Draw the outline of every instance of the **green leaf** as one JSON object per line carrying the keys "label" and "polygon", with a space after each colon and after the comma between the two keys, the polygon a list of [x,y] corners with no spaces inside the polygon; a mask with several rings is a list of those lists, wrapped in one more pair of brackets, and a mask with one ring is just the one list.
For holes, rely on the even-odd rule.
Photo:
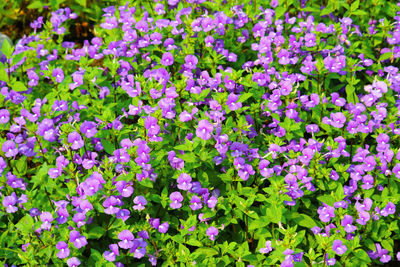
{"label": "green leaf", "polygon": [[149,179],[144,179],[139,183],[142,185],[149,188],[153,188],[153,182]]}
{"label": "green leaf", "polygon": [[238,101],[243,103],[244,102],[248,99],[254,95],[251,93],[246,93],[241,95],[240,94]]}
{"label": "green leaf", "polygon": [[317,224],[310,216],[309,216],[305,214],[296,214],[299,215],[293,218],[296,223],[297,224],[304,227],[308,228],[312,228],[318,225]]}
{"label": "green leaf", "polygon": [[197,240],[198,239],[193,237],[191,238],[185,243],[192,246],[201,247],[202,245],[202,243],[201,242]]}
{"label": "green leaf", "polygon": [[183,244],[184,240],[182,236],[178,235],[175,235],[170,238],[177,243],[181,244],[182,242]]}
{"label": "green leaf", "polygon": [[379,61],[383,61],[389,59],[393,56],[393,53],[392,52],[388,52],[386,53],[385,53],[380,56],[378,61],[381,62]]}
{"label": "green leaf", "polygon": [[350,9],[352,10],[350,11],[356,11],[358,9],[360,2],[360,0],[358,0],[354,1],[351,5]]}
{"label": "green leaf", "polygon": [[250,222],[249,227],[249,231],[250,231],[264,227],[269,226],[267,225],[271,222],[268,216],[263,216],[258,219],[259,220],[254,220]]}
{"label": "green leaf", "polygon": [[192,254],[195,259],[199,258],[212,257],[218,254],[218,251],[216,249],[212,248],[203,247],[195,250]]}
{"label": "green leaf", "polygon": [[29,4],[27,8],[30,9],[39,9],[40,13],[45,5],[44,2],[40,1],[35,1],[33,2],[30,4]]}
{"label": "green leaf", "polygon": [[102,227],[98,226],[95,226],[95,227],[89,230],[88,235],[88,239],[98,239],[104,235],[105,231]]}
{"label": "green leaf", "polygon": [[195,154],[193,153],[186,153],[182,155],[181,154],[177,154],[177,157],[183,159],[185,162],[190,163],[194,163],[198,160],[195,158],[197,158]]}
{"label": "green leaf", "polygon": [[278,6],[275,10],[275,18],[277,19],[284,15],[284,14],[286,11],[286,7],[282,5]]}
{"label": "green leaf", "polygon": [[371,259],[365,250],[361,249],[357,249],[359,250],[356,250],[354,254],[355,256],[356,257],[361,260],[367,263],[371,262]]}
{"label": "green leaf", "polygon": [[34,221],[32,217],[28,214],[21,218],[20,220],[15,226],[21,231],[26,234],[30,232],[33,232],[33,227]]}
{"label": "green leaf", "polygon": [[15,164],[15,168],[16,170],[19,174],[19,176],[22,176],[26,174],[27,168],[27,160],[26,156],[23,156],[17,160]]}
{"label": "green leaf", "polygon": [[356,101],[355,96],[356,98],[355,93],[355,87],[349,84],[346,86],[346,90],[347,100],[348,102],[355,103]]}
{"label": "green leaf", "polygon": [[91,249],[91,252],[89,261],[95,262],[96,263],[102,261],[103,257],[101,253],[98,251],[94,249]]}
{"label": "green leaf", "polygon": [[1,68],[0,69],[0,80],[3,81],[8,81],[8,75],[5,69]]}
{"label": "green leaf", "polygon": [[5,39],[1,48],[2,53],[5,55],[8,59],[11,58],[12,54],[14,49],[11,43],[6,39],[6,41]]}
{"label": "green leaf", "polygon": [[108,154],[113,155],[114,151],[115,151],[115,147],[114,147],[113,143],[112,143],[106,139],[102,139],[101,142],[104,148],[104,149]]}
{"label": "green leaf", "polygon": [[334,202],[335,202],[334,198],[330,195],[325,195],[317,197],[318,200],[326,204],[326,205],[333,206]]}
{"label": "green leaf", "polygon": [[13,90],[17,92],[26,91],[27,89],[25,85],[21,82],[19,81],[17,81],[13,83],[12,86],[12,90]]}

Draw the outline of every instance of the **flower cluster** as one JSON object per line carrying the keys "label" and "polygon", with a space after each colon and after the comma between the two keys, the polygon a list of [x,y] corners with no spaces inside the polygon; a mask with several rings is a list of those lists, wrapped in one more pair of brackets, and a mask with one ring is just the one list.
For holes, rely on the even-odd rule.
{"label": "flower cluster", "polygon": [[167,265],[234,265],[293,266],[297,263],[329,265],[341,264],[357,266],[374,265],[395,260],[399,233],[400,147],[400,74],[398,66],[400,55],[400,5],[387,1],[389,8],[384,10],[369,2],[357,1],[320,6],[318,1],[273,1],[262,3],[247,1],[235,6],[229,1],[169,0],[162,2],[128,2],[124,5],[104,7],[102,21],[93,26],[94,37],[81,43],[68,41],[68,29],[78,15],[67,6],[31,23],[34,32],[18,41],[15,47],[3,44],[0,68],[0,227],[4,232],[0,237],[0,243],[8,252],[0,257],[7,264],[49,264],[75,266],[134,266],[146,261],[153,266],[160,262]]}

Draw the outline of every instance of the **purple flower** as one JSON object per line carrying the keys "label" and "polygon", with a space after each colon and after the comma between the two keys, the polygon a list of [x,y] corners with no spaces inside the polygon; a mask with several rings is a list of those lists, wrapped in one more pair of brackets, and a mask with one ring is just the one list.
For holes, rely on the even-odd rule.
{"label": "purple flower", "polygon": [[213,130],[213,125],[207,120],[201,120],[198,125],[197,129],[196,130],[196,136],[204,140],[207,140],[211,138],[211,134]]}
{"label": "purple flower", "polygon": [[73,217],[72,220],[72,221],[76,223],[78,227],[79,228],[86,224],[85,220],[86,218],[85,214],[81,212],[76,213]]}
{"label": "purple flower", "polygon": [[41,229],[46,230],[50,230],[51,228],[51,222],[53,221],[53,217],[51,213],[49,212],[43,212],[40,216],[40,218],[42,222]]}
{"label": "purple flower", "polygon": [[4,124],[8,123],[8,122],[10,118],[10,112],[6,109],[0,109],[0,124]]}
{"label": "purple flower", "polygon": [[104,212],[107,214],[116,214],[120,209],[121,208],[115,206],[121,205],[120,204],[120,200],[118,199],[114,196],[110,196],[103,202]]}
{"label": "purple flower", "polygon": [[82,235],[82,237],[78,231],[71,231],[69,236],[70,238],[70,242],[73,243],[76,248],[79,249],[87,245],[88,241],[87,243],[86,237]]}
{"label": "purple flower", "polygon": [[5,154],[6,157],[13,157],[17,155],[18,153],[18,148],[16,146],[15,142],[11,140],[8,140],[4,142],[2,146],[2,150]]}
{"label": "purple flower", "polygon": [[122,230],[118,235],[118,239],[122,240],[118,243],[119,247],[123,248],[124,249],[128,249],[132,247],[133,245],[134,236],[133,235],[129,230]]}
{"label": "purple flower", "polygon": [[174,168],[179,170],[183,169],[184,165],[184,160],[180,159],[181,158],[176,157],[176,153],[173,151],[169,151],[168,154],[168,159],[170,163],[170,165]]}
{"label": "purple flower", "polygon": [[243,168],[239,169],[238,173],[239,177],[245,181],[248,180],[248,179],[250,175],[254,175],[255,173],[255,171],[254,171],[252,166],[248,164],[245,164]]}
{"label": "purple flower", "polygon": [[342,255],[346,252],[347,248],[343,243],[341,240],[335,240],[333,241],[332,250],[337,253],[335,254]]}
{"label": "purple flower", "polygon": [[86,138],[90,138],[95,136],[97,132],[97,124],[94,122],[90,121],[86,121],[82,123],[80,127],[80,131],[84,134]]}
{"label": "purple flower", "polygon": [[68,135],[68,142],[72,144],[71,147],[73,150],[77,150],[83,147],[84,146],[84,142],[82,138],[79,133],[75,132],[73,132]]}
{"label": "purple flower", "polygon": [[56,248],[60,251],[57,253],[57,257],[61,259],[68,257],[70,253],[70,251],[66,242],[62,241],[61,241],[56,244]]}
{"label": "purple flower", "polygon": [[3,201],[2,202],[3,205],[6,209],[7,213],[14,213],[19,209],[15,206],[14,206],[17,202],[18,200],[16,195],[14,192],[9,196],[4,197]]}
{"label": "purple flower", "polygon": [[193,195],[190,202],[191,203],[190,208],[193,210],[197,210],[202,208],[203,206],[201,202],[201,200],[198,196],[194,195]]}
{"label": "purple flower", "polygon": [[57,68],[53,70],[52,75],[56,80],[57,83],[61,83],[64,79],[64,73],[62,69],[61,68]]}
{"label": "purple flower", "polygon": [[338,128],[342,128],[344,125],[346,121],[346,118],[343,113],[339,112],[335,113],[331,113],[330,116],[331,121],[330,124],[334,127]]}
{"label": "purple flower", "polygon": [[165,223],[160,224],[158,228],[158,230],[160,233],[164,233],[164,234],[168,231],[169,227],[169,223],[167,222],[163,222]]}
{"label": "purple flower", "polygon": [[182,205],[183,197],[180,192],[175,192],[171,193],[169,198],[170,198],[171,201],[170,206],[173,209],[178,209],[183,206]]}
{"label": "purple flower", "polygon": [[400,163],[398,163],[393,167],[392,172],[396,177],[396,178],[400,179]]}
{"label": "purple flower", "polygon": [[81,264],[80,260],[76,257],[73,257],[67,260],[67,265],[70,267],[76,267],[80,265]]}
{"label": "purple flower", "polygon": [[159,127],[157,118],[151,116],[146,118],[144,123],[145,127],[148,131],[148,134],[151,135],[158,135],[160,131],[160,125]]}
{"label": "purple flower", "polygon": [[109,245],[110,251],[105,251],[103,255],[106,260],[111,262],[115,261],[117,255],[118,256],[119,256],[119,252],[118,245],[116,244],[111,244]]}
{"label": "purple flower", "polygon": [[318,125],[314,124],[310,124],[306,126],[306,131],[309,133],[317,133],[319,132],[319,128]]}
{"label": "purple flower", "polygon": [[190,190],[192,186],[191,182],[192,180],[191,176],[189,174],[183,173],[178,177],[177,181],[178,185],[177,185],[179,189],[184,190]]}
{"label": "purple flower", "polygon": [[145,204],[146,206],[148,202],[147,201],[144,196],[139,195],[141,196],[136,196],[134,199],[134,203],[137,204],[133,206],[133,209],[136,210],[140,210],[140,211],[145,209]]}
{"label": "purple flower", "polygon": [[54,127],[54,122],[50,119],[46,118],[40,123],[39,123],[37,131],[38,135],[43,136],[44,139],[50,142],[54,142],[56,139],[56,133],[57,133]]}
{"label": "purple flower", "polygon": [[349,215],[344,215],[344,217],[341,222],[341,224],[344,228],[347,233],[351,233],[357,230],[357,227],[353,225],[352,226],[353,221],[353,217]]}
{"label": "purple flower", "polygon": [[271,252],[273,248],[272,249],[271,241],[266,241],[265,246],[264,248],[260,248],[259,252],[262,253],[266,253],[264,254]]}
{"label": "purple flower", "polygon": [[167,52],[162,55],[161,63],[160,61],[160,63],[165,66],[169,66],[173,64],[174,62],[174,58],[172,53],[168,52]]}
{"label": "purple flower", "polygon": [[324,206],[318,208],[317,212],[319,215],[320,220],[323,222],[328,222],[333,218],[335,217],[334,210],[335,212],[335,208],[334,208],[323,203]]}
{"label": "purple flower", "polygon": [[124,221],[126,221],[130,216],[130,211],[127,209],[120,209],[116,214],[116,218],[121,219]]}
{"label": "purple flower", "polygon": [[241,102],[237,102],[239,98],[239,96],[235,94],[231,93],[230,95],[229,93],[226,104],[229,108],[230,110],[234,111],[240,109],[242,107],[242,103]]}
{"label": "purple flower", "polygon": [[198,62],[198,60],[196,56],[194,55],[187,55],[185,58],[185,62],[184,66],[188,69],[195,69]]}
{"label": "purple flower", "polygon": [[386,207],[381,210],[380,215],[386,217],[390,215],[395,214],[396,208],[395,204],[394,204],[391,202],[389,202],[386,206]]}
{"label": "purple flower", "polygon": [[129,197],[133,194],[134,190],[134,188],[130,185],[132,184],[128,184],[128,182],[121,180],[123,181],[119,181],[115,184],[116,188],[123,198],[124,197]]}
{"label": "purple flower", "polygon": [[212,226],[210,227],[206,230],[206,233],[209,238],[209,239],[214,241],[216,236],[217,236],[219,232],[217,228]]}

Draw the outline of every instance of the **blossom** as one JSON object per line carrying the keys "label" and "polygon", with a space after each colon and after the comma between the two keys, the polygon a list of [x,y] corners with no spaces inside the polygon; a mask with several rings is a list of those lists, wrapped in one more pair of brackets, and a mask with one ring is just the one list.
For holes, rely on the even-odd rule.
{"label": "blossom", "polygon": [[87,241],[85,236],[81,236],[79,232],[74,230],[75,231],[71,231],[69,236],[70,238],[70,242],[73,243],[76,248],[79,249],[87,245],[88,242]]}
{"label": "blossom", "polygon": [[259,252],[262,253],[266,254],[267,253],[271,252],[273,248],[272,249],[271,241],[266,241],[265,246],[264,248],[260,248]]}
{"label": "blossom", "polygon": [[118,235],[118,239],[122,240],[118,243],[119,247],[123,248],[124,249],[128,249],[132,247],[133,245],[134,236],[133,235],[129,230],[122,230]]}
{"label": "blossom", "polygon": [[202,208],[203,206],[201,202],[201,200],[198,196],[194,195],[193,195],[190,202],[191,203],[190,208],[193,210],[197,210]]}
{"label": "blossom", "polygon": [[190,190],[192,186],[191,181],[192,180],[191,176],[185,173],[181,173],[177,180],[178,185],[177,185],[179,189],[184,190]]}
{"label": "blossom", "polygon": [[240,109],[242,107],[242,103],[241,102],[237,102],[239,98],[239,96],[235,94],[231,93],[230,95],[229,93],[226,104],[229,108],[230,110],[234,111]]}
{"label": "blossom", "polygon": [[0,109],[0,124],[4,124],[8,123],[8,122],[10,118],[10,112],[6,109]]}
{"label": "blossom", "polygon": [[110,251],[105,251],[103,255],[106,260],[112,262],[116,260],[116,256],[119,256],[119,252],[118,245],[116,244],[111,244],[109,245]]}
{"label": "blossom", "polygon": [[188,69],[195,69],[198,62],[198,60],[196,56],[194,55],[187,55],[185,58],[185,62],[184,66]]}
{"label": "blossom", "polygon": [[15,142],[11,140],[8,140],[4,142],[2,146],[2,150],[5,154],[6,157],[13,157],[17,155],[18,153],[18,148],[16,146]]}
{"label": "blossom", "polygon": [[197,129],[196,130],[196,136],[204,140],[207,140],[211,138],[211,134],[213,130],[213,125],[207,120],[201,120],[198,125]]}
{"label": "blossom", "polygon": [[165,66],[169,66],[173,64],[174,62],[174,58],[172,53],[168,52],[167,52],[162,55],[161,64]]}
{"label": "blossom", "polygon": [[16,194],[14,192],[9,196],[5,196],[2,202],[3,205],[6,209],[7,213],[14,213],[19,209],[14,205],[16,204],[18,199],[17,198]]}
{"label": "blossom", "polygon": [[334,210],[335,212],[335,208],[334,208],[323,203],[324,205],[323,207],[319,207],[317,211],[317,212],[319,215],[319,217],[322,222],[328,222],[333,218],[335,217]]}
{"label": "blossom", "polygon": [[338,128],[342,128],[344,125],[346,121],[346,118],[343,113],[339,112],[335,113],[331,113],[330,116],[331,122],[330,124],[334,127]]}
{"label": "blossom", "polygon": [[42,214],[41,212],[40,218],[42,222],[41,229],[46,230],[50,230],[51,228],[51,222],[53,221],[53,217],[51,213],[49,212],[43,212]]}
{"label": "blossom", "polygon": [[84,142],[82,138],[79,133],[75,132],[73,132],[68,135],[68,142],[71,143],[71,147],[73,150],[77,150],[83,147],[84,146]]}
{"label": "blossom", "polygon": [[209,239],[214,241],[216,236],[217,236],[219,232],[217,228],[212,226],[210,227],[206,230],[206,233],[209,238]]}
{"label": "blossom", "polygon": [[133,206],[133,209],[136,210],[140,210],[140,211],[145,209],[145,205],[147,205],[147,201],[144,196],[139,195],[141,196],[136,196],[134,199],[134,203],[137,204]]}
{"label": "blossom", "polygon": [[61,83],[64,79],[64,73],[62,69],[61,68],[57,68],[53,70],[52,75],[55,79],[57,83]]}
{"label": "blossom", "polygon": [[85,121],[81,124],[80,129],[80,131],[84,134],[86,138],[90,138],[95,136],[97,132],[97,124],[95,122],[89,121]]}
{"label": "blossom", "polygon": [[335,240],[333,241],[332,250],[337,253],[335,254],[342,255],[346,252],[347,248],[343,243],[341,240]]}
{"label": "blossom", "polygon": [[170,198],[171,201],[170,206],[173,209],[178,209],[183,206],[182,205],[183,197],[180,192],[175,192],[171,193],[169,198]]}
{"label": "blossom", "polygon": [[70,267],[75,267],[80,265],[81,264],[80,260],[76,257],[72,257],[67,260],[67,265]]}
{"label": "blossom", "polygon": [[61,259],[68,257],[70,253],[70,251],[66,242],[62,241],[61,241],[56,244],[56,248],[60,251],[57,253],[57,257]]}
{"label": "blossom", "polygon": [[169,223],[167,222],[163,222],[165,223],[160,224],[158,228],[158,231],[161,233],[165,233],[167,232],[169,228]]}

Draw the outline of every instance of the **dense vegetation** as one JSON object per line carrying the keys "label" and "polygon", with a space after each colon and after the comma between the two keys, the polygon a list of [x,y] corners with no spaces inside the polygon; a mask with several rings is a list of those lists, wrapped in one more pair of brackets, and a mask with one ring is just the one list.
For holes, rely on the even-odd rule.
{"label": "dense vegetation", "polygon": [[0,67],[0,261],[6,265],[131,266],[374,266],[395,263],[400,259],[399,201],[400,197],[400,77],[399,68],[400,46],[400,5],[390,1],[258,1],[185,0],[113,2],[103,1],[21,1],[2,3],[0,26],[8,34],[19,28],[12,37],[16,46],[4,41]]}

